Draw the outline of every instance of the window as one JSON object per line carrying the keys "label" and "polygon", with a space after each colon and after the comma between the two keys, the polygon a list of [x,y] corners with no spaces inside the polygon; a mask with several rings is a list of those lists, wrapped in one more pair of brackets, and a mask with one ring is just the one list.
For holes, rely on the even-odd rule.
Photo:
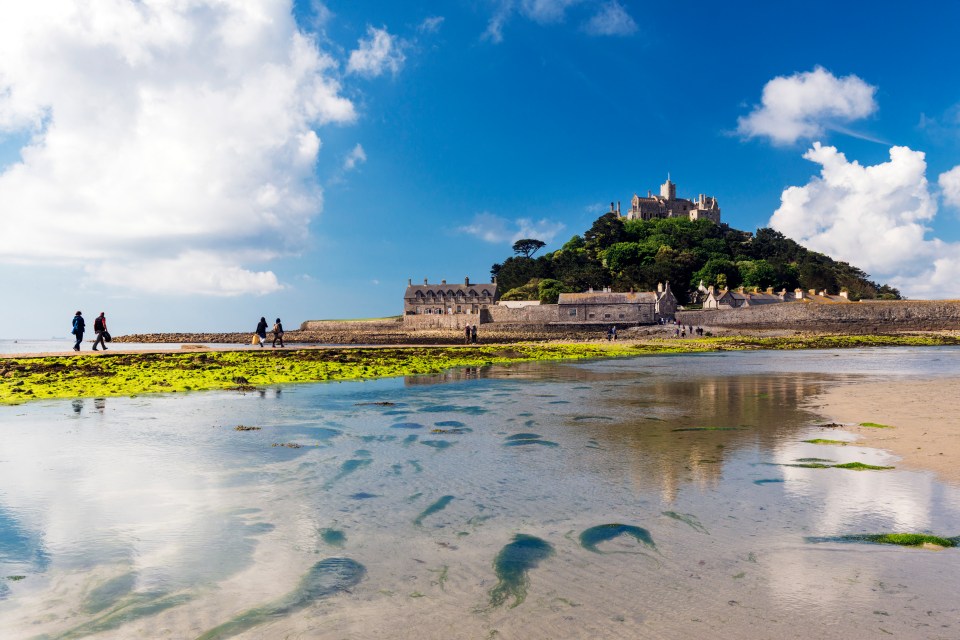
{"label": "window", "polygon": [[456,313],[462,313],[462,307],[459,305],[457,305],[456,309]]}
{"label": "window", "polygon": [[577,315],[577,310],[574,308],[568,310],[568,312],[569,316],[574,317]]}
{"label": "window", "polygon": [[612,317],[611,314],[607,313],[608,314],[604,314],[604,319],[610,319]]}
{"label": "window", "polygon": [[588,319],[593,319],[595,318],[595,314],[593,313],[589,313],[588,315]]}
{"label": "window", "polygon": [[625,318],[625,314],[621,313],[618,316],[619,319],[623,319]]}

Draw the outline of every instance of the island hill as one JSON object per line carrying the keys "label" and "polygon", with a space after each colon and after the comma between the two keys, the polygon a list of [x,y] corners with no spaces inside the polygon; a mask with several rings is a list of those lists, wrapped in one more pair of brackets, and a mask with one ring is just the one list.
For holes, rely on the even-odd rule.
{"label": "island hill", "polygon": [[856,331],[955,328],[960,318],[955,303],[906,302],[895,288],[873,282],[861,269],[807,249],[776,231],[765,227],[752,233],[735,229],[722,222],[718,199],[703,195],[691,200],[676,197],[676,186],[669,179],[660,187],[660,195],[634,196],[625,216],[617,202],[582,235],[575,235],[558,250],[536,256],[546,243],[532,238],[514,243],[514,255],[491,267],[491,283],[408,283],[404,296],[403,325],[409,329],[459,329],[465,326],[484,325],[489,329],[518,325],[564,327],[617,324],[621,327],[679,321],[683,325]]}

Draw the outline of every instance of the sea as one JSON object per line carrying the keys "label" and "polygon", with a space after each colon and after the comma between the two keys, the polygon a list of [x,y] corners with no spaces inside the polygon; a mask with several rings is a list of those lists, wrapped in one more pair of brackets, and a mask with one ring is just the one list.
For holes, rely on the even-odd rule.
{"label": "sea", "polygon": [[[344,382],[278,385],[250,392],[216,391],[36,402],[0,407],[0,628],[5,639],[26,638],[796,638],[959,638],[960,549],[933,550],[873,544],[864,535],[898,532],[960,535],[960,489],[922,471],[899,469],[892,453],[863,446],[813,410],[817,396],[830,387],[871,380],[932,380],[960,375],[960,348],[899,348],[732,352],[456,369],[441,375]],[[849,461],[893,469],[860,471],[833,467]],[[814,437],[846,441],[846,446],[808,443]]]}

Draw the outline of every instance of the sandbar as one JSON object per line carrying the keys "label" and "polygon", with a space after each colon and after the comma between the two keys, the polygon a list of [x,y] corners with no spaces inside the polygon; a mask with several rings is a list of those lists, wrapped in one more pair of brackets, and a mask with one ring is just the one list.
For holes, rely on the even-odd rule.
{"label": "sandbar", "polygon": [[[843,429],[859,436],[858,443],[888,450],[901,458],[896,467],[933,471],[941,480],[954,484],[960,484],[960,378],[939,378],[857,382],[830,387],[810,401],[809,408],[829,420],[843,425]],[[859,426],[863,423],[886,425],[890,428]],[[829,434],[818,437],[829,438]]]}

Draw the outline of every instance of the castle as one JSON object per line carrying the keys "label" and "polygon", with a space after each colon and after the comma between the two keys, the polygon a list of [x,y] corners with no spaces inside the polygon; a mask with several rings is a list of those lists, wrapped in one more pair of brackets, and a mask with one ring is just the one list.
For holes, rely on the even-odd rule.
{"label": "castle", "polygon": [[[664,218],[685,217],[691,220],[707,219],[719,225],[721,212],[716,197],[700,194],[695,201],[676,197],[676,185],[668,177],[667,181],[660,186],[660,195],[654,196],[649,190],[647,197],[641,197],[635,194],[631,201],[631,208],[625,217],[629,220],[649,220],[657,218]],[[615,205],[611,201],[611,211],[621,217],[619,202]]]}

